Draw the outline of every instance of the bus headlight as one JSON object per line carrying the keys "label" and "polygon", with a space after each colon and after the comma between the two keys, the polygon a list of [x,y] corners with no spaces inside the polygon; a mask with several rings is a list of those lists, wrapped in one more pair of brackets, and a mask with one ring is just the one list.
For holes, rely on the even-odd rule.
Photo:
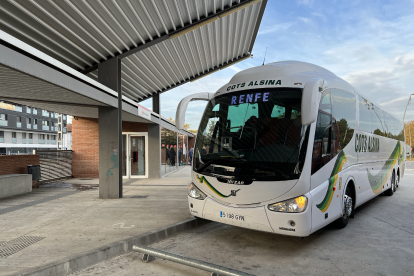
{"label": "bus headlight", "polygon": [[295,198],[272,204],[269,204],[268,207],[269,210],[277,212],[298,213],[305,211],[307,206],[307,199],[305,196],[301,196]]}
{"label": "bus headlight", "polygon": [[200,190],[199,190],[192,182],[189,187],[189,196],[195,199],[204,200],[206,198],[206,194],[205,194]]}

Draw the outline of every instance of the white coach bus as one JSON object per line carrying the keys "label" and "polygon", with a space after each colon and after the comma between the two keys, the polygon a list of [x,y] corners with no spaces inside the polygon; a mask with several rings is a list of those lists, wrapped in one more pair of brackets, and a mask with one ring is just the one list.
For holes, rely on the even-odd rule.
{"label": "white coach bus", "polygon": [[188,198],[190,211],[194,216],[237,226],[275,233],[304,237],[333,222],[340,228],[345,227],[357,207],[382,193],[393,195],[404,172],[405,162],[404,146],[405,142],[403,123],[355,91],[351,85],[324,68],[308,63],[285,60],[241,71],[215,93],[197,93],[184,98],[178,106],[176,117],[177,127],[182,129],[186,109],[190,100],[208,100],[197,134]]}

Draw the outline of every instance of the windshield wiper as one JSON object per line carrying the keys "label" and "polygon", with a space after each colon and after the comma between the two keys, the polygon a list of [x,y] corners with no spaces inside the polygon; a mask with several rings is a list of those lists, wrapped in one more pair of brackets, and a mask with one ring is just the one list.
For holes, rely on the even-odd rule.
{"label": "windshield wiper", "polygon": [[260,168],[267,169],[270,171],[278,173],[279,175],[286,179],[289,179],[289,176],[287,175],[282,171],[274,168],[268,165],[260,164],[255,163],[255,164],[252,165]]}
{"label": "windshield wiper", "polygon": [[213,159],[212,159],[204,163],[203,164],[201,167],[197,168],[197,172],[201,173],[202,171],[214,162],[218,160],[226,160],[233,161],[234,163],[235,159],[236,158],[230,157],[218,157]]}

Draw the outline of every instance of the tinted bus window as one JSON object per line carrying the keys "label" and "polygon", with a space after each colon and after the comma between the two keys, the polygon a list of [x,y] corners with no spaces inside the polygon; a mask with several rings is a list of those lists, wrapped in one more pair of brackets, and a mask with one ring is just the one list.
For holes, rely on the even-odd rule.
{"label": "tinted bus window", "polygon": [[339,153],[352,139],[355,127],[356,113],[356,99],[355,94],[346,91],[335,89],[331,89],[332,105],[332,116],[338,126],[333,128],[336,133],[335,137],[338,139],[337,144],[337,153]]}
{"label": "tinted bus window", "polygon": [[358,96],[359,106],[359,129],[360,131],[364,131],[370,133],[371,133],[371,126],[370,113],[370,109],[371,105],[369,101],[366,100],[360,96]]}
{"label": "tinted bus window", "polygon": [[312,160],[312,174],[319,170],[323,166],[327,163],[332,159],[333,151],[336,155],[336,149],[332,148],[332,123],[333,121],[332,116],[332,112],[331,95],[330,90],[326,90],[322,95],[319,107],[318,118],[316,124],[315,136],[314,140]]}
{"label": "tinted bus window", "polygon": [[385,137],[393,138],[395,133],[395,125],[394,127],[395,122],[394,118],[387,113],[385,112],[383,112],[384,118],[384,122],[383,122]]}
{"label": "tinted bus window", "polygon": [[383,113],[381,109],[371,104],[370,119],[371,117],[371,133],[382,136],[384,136],[383,121]]}
{"label": "tinted bus window", "polygon": [[401,122],[399,122],[399,137],[398,137],[400,141],[404,141],[404,124]]}

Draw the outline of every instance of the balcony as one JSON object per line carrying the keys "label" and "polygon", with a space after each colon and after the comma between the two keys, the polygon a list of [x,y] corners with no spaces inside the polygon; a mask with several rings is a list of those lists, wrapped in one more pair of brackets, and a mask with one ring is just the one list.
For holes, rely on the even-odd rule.
{"label": "balcony", "polygon": [[49,131],[50,130],[49,126],[42,126],[42,130],[46,130]]}
{"label": "balcony", "polygon": [[0,143],[4,143],[4,137],[0,137]]}
{"label": "balcony", "polygon": [[38,144],[45,144],[45,140],[43,139],[39,139],[38,142]]}
{"label": "balcony", "polygon": [[54,144],[55,145],[56,144],[56,140],[50,140],[50,144]]}
{"label": "balcony", "polygon": [[0,126],[8,126],[8,121],[6,120],[0,120]]}
{"label": "balcony", "polygon": [[26,144],[26,139],[23,139],[22,137],[22,144]]}
{"label": "balcony", "polygon": [[12,143],[16,144],[17,142],[17,138],[12,138]]}
{"label": "balcony", "polygon": [[34,124],[33,127],[33,129],[38,129],[37,124]]}
{"label": "balcony", "polygon": [[33,139],[29,139],[29,144],[33,144]]}
{"label": "balcony", "polygon": [[17,128],[21,128],[21,122],[17,122],[16,125]]}
{"label": "balcony", "polygon": [[28,124],[26,125],[28,129],[31,129],[31,124]]}

